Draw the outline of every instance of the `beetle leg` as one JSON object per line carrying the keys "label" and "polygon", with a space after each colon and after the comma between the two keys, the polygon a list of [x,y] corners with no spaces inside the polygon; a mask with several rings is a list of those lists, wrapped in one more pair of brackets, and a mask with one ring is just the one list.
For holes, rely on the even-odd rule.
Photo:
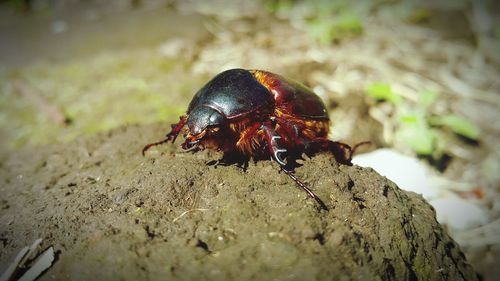
{"label": "beetle leg", "polygon": [[262,127],[259,123],[256,123],[249,127],[248,127],[240,133],[240,136],[237,142],[236,141],[236,146],[243,154],[247,155],[251,155],[252,153],[253,146],[252,139],[255,135],[257,131]]}
{"label": "beetle leg", "polygon": [[281,167],[281,170],[286,174],[293,180],[294,180],[296,184],[300,186],[305,192],[319,204],[322,209],[327,210],[329,210],[328,209],[324,203],[313,191],[308,188],[306,184],[298,179],[293,173],[293,172],[288,170],[283,167]]}
{"label": "beetle leg", "polygon": [[268,145],[269,151],[271,155],[271,159],[275,161],[281,166],[286,166],[286,164],[282,158],[281,159],[281,154],[286,152],[287,150],[283,148],[280,148],[278,144],[278,140],[282,137],[278,135],[275,130],[270,121],[267,121],[262,124],[261,129],[263,129],[265,137],[266,140]]}
{"label": "beetle leg", "polygon": [[186,115],[180,116],[179,121],[178,123],[170,125],[172,129],[166,136],[167,141],[172,140],[172,143],[174,143],[178,135],[182,129],[185,125],[187,121],[187,116]]}
{"label": "beetle leg", "polygon": [[312,153],[316,153],[322,151],[330,152],[334,157],[337,162],[343,164],[351,166],[352,155],[354,150],[348,145],[344,143],[340,142],[336,142],[325,138],[317,138],[307,143],[306,148],[307,152]]}
{"label": "beetle leg", "polygon": [[292,122],[286,118],[275,116],[276,119],[280,126],[286,131],[289,136],[293,136],[294,140],[302,144],[300,131],[304,129],[303,126],[298,126],[300,125],[296,122]]}
{"label": "beetle leg", "polygon": [[312,198],[319,204],[322,209],[329,210],[324,203],[313,191],[309,189],[305,183],[301,181],[293,174],[293,170],[286,168],[286,164],[280,156],[281,153],[284,153],[288,150],[280,148],[279,149],[278,142],[281,138],[276,132],[270,120],[263,123],[261,128],[264,130],[266,140],[270,149],[271,159],[275,161],[280,165],[280,169],[286,174],[300,187]]}
{"label": "beetle leg", "polygon": [[182,129],[185,125],[187,121],[187,117],[188,116],[184,115],[180,117],[180,121],[178,123],[174,124],[171,125],[172,129],[166,136],[166,138],[160,141],[148,144],[143,147],[142,151],[142,155],[144,156],[146,151],[152,147],[155,146],[171,141],[173,143]]}
{"label": "beetle leg", "polygon": [[354,157],[354,155],[359,147],[367,145],[372,145],[372,142],[370,141],[365,141],[358,143],[353,146],[351,152],[351,160],[353,155]]}
{"label": "beetle leg", "polygon": [[272,136],[271,141],[273,148],[273,155],[279,164],[283,166],[286,165],[283,159],[280,157],[282,153],[286,153],[287,151],[286,149],[282,149],[278,148],[277,140],[281,139],[281,137],[277,135],[273,135],[275,136]]}

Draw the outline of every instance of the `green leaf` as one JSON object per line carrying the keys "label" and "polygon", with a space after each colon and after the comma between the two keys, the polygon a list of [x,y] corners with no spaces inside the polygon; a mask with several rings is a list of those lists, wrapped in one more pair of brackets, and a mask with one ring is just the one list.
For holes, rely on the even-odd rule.
{"label": "green leaf", "polygon": [[443,116],[436,116],[429,118],[429,124],[436,126],[444,126],[450,128],[454,132],[458,134],[473,140],[478,140],[480,133],[480,128],[471,122],[462,117],[455,115],[447,115]]}
{"label": "green leaf", "polygon": [[400,123],[398,128],[395,133],[395,140],[408,146],[419,155],[432,155],[436,147],[436,142],[437,138],[435,132],[428,126],[423,112],[415,111],[414,112],[410,111],[400,116]]}
{"label": "green leaf", "polygon": [[333,40],[335,38],[333,38],[331,30],[333,29],[334,24],[332,21],[315,19],[308,22],[308,32],[311,37],[312,37],[320,43],[326,45],[326,44],[330,44]]}
{"label": "green leaf", "polygon": [[418,116],[415,114],[405,114],[400,117],[400,121],[404,123],[418,123],[419,121],[419,116]]}
{"label": "green leaf", "polygon": [[378,100],[383,100],[391,102],[395,104],[399,104],[401,101],[401,97],[397,94],[393,92],[391,86],[388,84],[382,83],[377,83],[370,84],[366,90],[367,95],[374,98]]}
{"label": "green leaf", "polygon": [[412,124],[408,124],[403,126],[396,131],[395,136],[396,141],[403,143],[410,147],[414,151],[418,154],[423,155],[432,155],[435,147],[436,135],[432,130],[425,126],[422,126],[418,123],[414,123]]}
{"label": "green leaf", "polygon": [[420,94],[418,102],[419,105],[425,108],[429,107],[431,105],[436,101],[439,96],[440,95],[436,92],[432,91],[424,91],[424,92]]}
{"label": "green leaf", "polygon": [[352,14],[347,13],[342,15],[337,19],[337,20],[334,26],[333,33],[334,31],[334,37],[336,38],[346,36],[355,36],[360,35],[363,31],[363,27],[361,22],[359,18],[356,16]]}
{"label": "green leaf", "polygon": [[308,33],[322,44],[329,44],[336,40],[341,39],[347,37],[352,37],[360,35],[363,31],[363,27],[361,22],[358,17],[350,13],[346,13],[341,15],[332,17],[331,15],[326,16],[312,19],[307,22],[308,29]]}
{"label": "green leaf", "polygon": [[292,7],[292,5],[291,1],[287,0],[276,0],[272,1],[267,1],[265,4],[265,6],[268,11],[272,13],[276,13],[289,11]]}

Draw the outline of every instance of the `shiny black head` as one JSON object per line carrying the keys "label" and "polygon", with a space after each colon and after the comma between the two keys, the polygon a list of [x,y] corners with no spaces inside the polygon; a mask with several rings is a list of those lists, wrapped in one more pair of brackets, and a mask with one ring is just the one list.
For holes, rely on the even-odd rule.
{"label": "shiny black head", "polygon": [[214,128],[222,126],[225,123],[226,119],[223,115],[216,110],[208,106],[201,105],[195,108],[191,111],[188,117],[187,121],[187,125],[189,129],[190,134],[194,136],[198,135],[202,133],[209,128]]}

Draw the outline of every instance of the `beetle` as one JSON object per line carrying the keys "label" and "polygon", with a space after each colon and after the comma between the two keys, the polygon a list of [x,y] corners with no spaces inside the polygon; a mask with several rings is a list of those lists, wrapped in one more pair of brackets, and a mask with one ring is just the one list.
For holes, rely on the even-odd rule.
{"label": "beetle", "polygon": [[180,146],[186,150],[216,149],[226,154],[236,153],[248,159],[253,158],[266,157],[277,163],[282,171],[295,181],[311,198],[315,199],[323,209],[327,209],[321,199],[294,175],[295,162],[304,153],[309,156],[322,151],[331,153],[338,163],[352,165],[351,160],[355,149],[344,143],[328,140],[330,121],[325,104],[312,90],[300,83],[273,73],[261,70],[231,69],[218,74],[196,93],[190,103],[185,115],[180,116],[179,122],[174,124],[164,140],[145,145],[142,151],[143,155],[151,147],[171,141],[174,142],[181,132],[186,140]]}

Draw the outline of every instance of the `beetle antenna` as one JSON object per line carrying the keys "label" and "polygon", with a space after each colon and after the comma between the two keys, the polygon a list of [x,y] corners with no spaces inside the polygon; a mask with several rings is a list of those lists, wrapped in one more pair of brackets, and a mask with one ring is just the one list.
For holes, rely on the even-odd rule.
{"label": "beetle antenna", "polygon": [[156,142],[145,145],[142,150],[142,155],[145,156],[145,152],[151,148],[151,147],[155,146],[160,145],[169,141],[171,139],[167,137],[166,139]]}
{"label": "beetle antenna", "polygon": [[301,181],[290,171],[281,166],[280,165],[281,170],[286,174],[293,180],[294,180],[296,184],[300,186],[305,192],[319,204],[321,208],[327,211],[328,211],[328,209],[326,205],[324,203],[313,191],[309,189],[305,183]]}

